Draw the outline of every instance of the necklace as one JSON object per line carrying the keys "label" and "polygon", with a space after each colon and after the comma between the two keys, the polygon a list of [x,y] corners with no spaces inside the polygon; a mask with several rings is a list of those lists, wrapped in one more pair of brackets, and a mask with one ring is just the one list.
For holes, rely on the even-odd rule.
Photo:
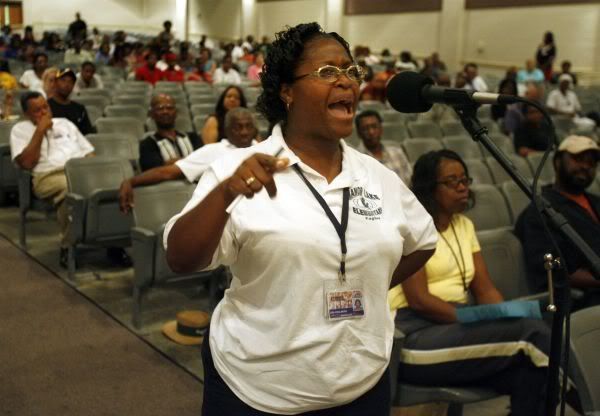
{"label": "necklace", "polygon": [[450,226],[456,242],[458,246],[460,257],[462,261],[462,268],[461,266],[461,262],[459,262],[458,257],[456,253],[448,241],[440,231],[440,235],[450,250],[458,268],[461,276],[464,292],[467,293],[468,289],[467,290],[466,275],[466,267],[461,245],[458,238],[454,227],[451,222]]}

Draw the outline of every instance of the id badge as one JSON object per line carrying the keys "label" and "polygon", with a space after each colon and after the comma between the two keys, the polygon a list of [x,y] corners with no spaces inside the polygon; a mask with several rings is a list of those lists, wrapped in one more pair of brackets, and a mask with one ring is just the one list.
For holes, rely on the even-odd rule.
{"label": "id badge", "polygon": [[348,279],[343,284],[337,279],[332,279],[324,281],[324,308],[325,318],[329,320],[336,320],[354,318],[361,318],[365,316],[365,301],[362,284],[358,279]]}

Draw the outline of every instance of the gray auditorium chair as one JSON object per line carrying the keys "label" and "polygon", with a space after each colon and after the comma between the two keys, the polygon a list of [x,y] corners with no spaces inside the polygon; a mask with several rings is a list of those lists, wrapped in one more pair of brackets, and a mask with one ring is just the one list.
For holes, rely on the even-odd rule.
{"label": "gray auditorium chair", "polygon": [[139,328],[141,323],[142,297],[152,287],[190,280],[197,282],[210,282],[209,290],[213,306],[217,304],[216,293],[219,280],[223,278],[222,270],[210,272],[198,272],[185,275],[178,275],[171,270],[166,262],[165,253],[162,237],[165,223],[174,215],[179,212],[192,196],[195,187],[182,181],[171,181],[153,186],[135,188],[135,204],[133,211],[136,226],[131,229],[132,249],[132,256],[134,267],[133,298],[133,308],[132,319],[134,327]]}
{"label": "gray auditorium chair", "polygon": [[97,120],[103,116],[103,109],[97,106],[93,105],[86,105],[85,107],[88,114],[88,116],[92,125],[95,126]]}
{"label": "gray auditorium chair", "polygon": [[183,86],[186,91],[191,94],[193,92],[207,91],[212,93],[213,89],[212,85],[204,82],[192,81],[186,81]]}
{"label": "gray auditorium chair", "polygon": [[395,143],[400,143],[409,138],[410,136],[407,129],[405,124],[403,121],[397,122],[387,122],[387,121],[381,124],[383,129],[382,139],[397,142]]}
{"label": "gray auditorium chair", "polygon": [[[496,184],[502,184],[503,182],[512,180],[506,171],[502,167],[494,158],[490,156],[485,159],[485,161],[489,168]],[[530,181],[533,177],[533,175],[529,163],[527,163],[526,159],[522,157],[515,154],[507,155],[514,165],[524,178]]]}
{"label": "gray auditorium chair", "polygon": [[454,136],[469,135],[465,129],[460,121],[448,120],[450,121],[444,121],[440,122],[440,126],[442,130],[444,136]]}
{"label": "gray auditorium chair", "polygon": [[[508,155],[515,154],[514,144],[511,138],[499,132],[494,132],[489,134],[491,141],[501,150]],[[482,151],[485,156],[490,156],[490,153],[482,146]]]}
{"label": "gray auditorium chair", "polygon": [[112,105],[108,105],[104,110],[106,117],[132,117],[138,120],[143,121],[147,118],[148,112],[148,108],[145,106],[133,104],[126,105],[124,104],[116,104]]}
{"label": "gray auditorium chair", "polygon": [[208,115],[195,115],[192,119],[192,123],[195,130],[198,134],[201,134],[202,129],[206,120],[208,117]]}
{"label": "gray auditorium chair", "polygon": [[362,100],[364,101],[359,101],[358,106],[358,107],[360,111],[369,110],[382,111],[386,109],[385,104],[380,101],[370,100]]}
{"label": "gray auditorium chair", "polygon": [[493,178],[486,164],[478,159],[466,159],[465,162],[468,168],[470,177],[473,178],[473,185],[485,184],[494,185]]}
{"label": "gray auditorium chair", "polygon": [[[519,298],[525,298],[530,296],[523,249],[520,241],[513,233],[511,229],[505,228],[478,231],[477,235],[480,245],[482,255],[484,259],[492,281],[497,288],[506,300],[511,300]],[[545,294],[539,294],[534,297],[539,299],[545,296]]]}
{"label": "gray auditorium chair", "polygon": [[405,123],[408,119],[408,117],[403,113],[398,112],[394,110],[390,110],[386,109],[386,110],[379,111],[379,113],[382,118],[383,122],[401,122]]}
{"label": "gray auditorium chair", "polygon": [[191,113],[194,117],[199,115],[206,116],[215,112],[215,104],[207,103],[203,103],[205,104],[192,104],[190,107]]}
{"label": "gray auditorium chair", "polygon": [[[539,178],[540,181],[549,182],[554,182],[554,178],[555,174],[553,164],[553,153],[550,153],[542,169],[541,174]],[[534,152],[527,155],[526,159],[528,162],[533,173],[536,171],[542,159],[543,153],[539,152]]]}
{"label": "gray auditorium chair", "polygon": [[111,133],[99,133],[95,134],[88,134],[86,137],[94,147],[94,153],[98,156],[113,158],[123,158],[129,160],[136,170],[138,168],[139,152],[139,142],[137,138],[127,134]]}
{"label": "gray auditorium chair", "polygon": [[465,215],[470,218],[473,222],[476,230],[486,230],[504,227],[509,227],[512,225],[511,216],[505,199],[501,192],[494,186],[482,184],[472,186],[476,202],[474,207],[466,211]]}
{"label": "gray auditorium chair", "polygon": [[473,387],[434,387],[415,385],[406,383],[398,379],[398,373],[402,348],[405,336],[402,332],[397,329],[395,331],[393,345],[389,367],[390,371],[390,377],[392,404],[394,406],[403,406],[403,407],[435,402],[449,403],[448,415],[461,415],[462,411],[463,405],[492,399],[499,396],[497,393],[491,390]]}
{"label": "gray auditorium chair", "polygon": [[477,118],[487,120],[491,119],[491,106],[489,105],[481,105],[477,110]]}
{"label": "gray auditorium chair", "polygon": [[190,106],[192,106],[196,104],[211,104],[213,107],[213,111],[218,99],[218,98],[214,97],[211,92],[207,94],[203,93],[201,94],[193,94],[195,95],[190,94],[188,98],[188,103],[189,101]]}
{"label": "gray auditorium chair", "polygon": [[96,121],[96,126],[98,133],[118,133],[127,134],[137,138],[140,141],[144,135],[144,122],[135,118],[129,117],[102,117]]}
{"label": "gray auditorium chair", "polygon": [[11,157],[10,144],[10,132],[12,128],[19,120],[15,120],[13,121],[0,121],[0,206],[2,206],[8,193],[16,191],[18,187],[17,184],[17,177],[15,167]]}
{"label": "gray auditorium chair", "polygon": [[155,83],[154,92],[156,93],[163,92],[168,93],[171,91],[179,92],[183,91],[181,83],[170,81],[159,81]]}
{"label": "gray auditorium chair", "polygon": [[103,96],[109,99],[109,101],[112,97],[112,92],[108,89],[90,88],[86,88],[80,90],[77,95],[74,99],[77,100],[81,97],[90,96]]}
{"label": "gray auditorium chair", "polygon": [[598,347],[600,344],[600,306],[595,306],[576,311],[571,317],[571,336],[570,340],[571,346],[570,362],[571,378],[577,387],[583,410],[586,416],[600,416],[600,368],[598,365]]}
{"label": "gray auditorium chair", "polygon": [[502,182],[501,187],[502,191],[508,203],[509,208],[511,212],[511,216],[513,220],[513,225],[517,220],[521,213],[529,206],[530,202],[529,198],[525,195],[521,189],[515,183],[511,181],[507,181],[503,183]]}
{"label": "gray auditorium chair", "polygon": [[500,132],[500,128],[497,122],[492,119],[481,119],[480,122],[482,126],[487,128],[488,129],[488,133],[498,133]]}
{"label": "gray auditorium chair", "polygon": [[557,131],[561,131],[567,133],[569,132],[574,128],[574,124],[573,120],[570,116],[562,115],[552,115],[551,117],[555,128]]}
{"label": "gray auditorium chair", "polygon": [[70,244],[68,248],[68,273],[69,279],[73,280],[76,266],[76,249],[82,245],[87,245],[104,247],[113,246],[127,246],[130,242],[130,229],[132,225],[132,217],[122,214],[119,209],[118,191],[122,181],[133,176],[133,169],[128,160],[120,158],[94,157],[70,159],[65,166],[68,188],[66,200],[70,223],[68,239]]}
{"label": "gray auditorium chair", "polygon": [[431,121],[411,121],[407,123],[407,125],[410,134],[412,138],[425,137],[430,137],[438,139],[442,139],[442,131],[439,126],[439,125]]}
{"label": "gray auditorium chair", "polygon": [[[175,123],[175,129],[180,132],[186,133],[194,131],[194,128],[191,120],[189,115],[177,115]],[[151,118],[147,118],[145,124],[146,128],[148,132],[156,131],[156,125],[155,121]]]}
{"label": "gray auditorium chair", "polygon": [[470,137],[462,135],[458,135],[456,136],[445,136],[442,140],[444,147],[454,151],[464,159],[478,159],[482,157],[481,150],[479,144],[474,141]]}
{"label": "gray auditorium chair", "polygon": [[402,145],[405,151],[406,155],[410,162],[415,163],[420,156],[430,151],[443,149],[443,145],[439,140],[432,138],[416,138],[403,141]]}
{"label": "gray auditorium chair", "polygon": [[99,108],[104,109],[108,105],[109,105],[111,101],[108,97],[100,95],[83,95],[75,97],[74,101],[85,106],[95,106]]}
{"label": "gray auditorium chair", "polygon": [[137,105],[148,109],[151,101],[151,96],[144,93],[139,94],[121,94],[113,96],[113,104],[122,105]]}

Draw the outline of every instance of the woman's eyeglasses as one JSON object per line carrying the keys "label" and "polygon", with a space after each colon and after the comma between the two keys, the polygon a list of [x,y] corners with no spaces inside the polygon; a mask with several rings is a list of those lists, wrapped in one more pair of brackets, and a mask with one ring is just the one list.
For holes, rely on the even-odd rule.
{"label": "woman's eyeglasses", "polygon": [[358,64],[354,64],[344,69],[343,69],[333,65],[325,65],[310,73],[299,76],[294,78],[294,81],[309,76],[314,76],[329,83],[334,83],[343,75],[347,76],[351,80],[355,82],[360,83],[364,80],[365,76],[364,70]]}
{"label": "woman's eyeglasses", "polygon": [[454,177],[451,177],[447,179],[446,180],[437,182],[437,184],[442,184],[450,188],[454,189],[458,189],[459,185],[464,185],[462,186],[466,187],[470,186],[473,182],[473,178],[469,177],[458,178]]}

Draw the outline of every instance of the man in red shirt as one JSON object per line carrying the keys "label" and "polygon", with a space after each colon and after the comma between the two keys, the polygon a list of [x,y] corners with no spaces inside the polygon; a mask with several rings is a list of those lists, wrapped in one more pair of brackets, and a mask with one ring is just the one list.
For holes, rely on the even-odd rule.
{"label": "man in red shirt", "polygon": [[168,81],[179,82],[181,83],[184,82],[185,75],[184,72],[178,64],[177,66],[177,55],[174,53],[168,52],[170,53],[165,54],[164,58],[168,66],[163,72],[164,76],[164,80]]}
{"label": "man in red shirt", "polygon": [[146,65],[142,66],[136,70],[135,78],[138,80],[145,81],[153,85],[158,81],[164,80],[164,74],[161,70],[156,67],[157,59],[157,54],[154,52],[150,52],[146,58]]}

